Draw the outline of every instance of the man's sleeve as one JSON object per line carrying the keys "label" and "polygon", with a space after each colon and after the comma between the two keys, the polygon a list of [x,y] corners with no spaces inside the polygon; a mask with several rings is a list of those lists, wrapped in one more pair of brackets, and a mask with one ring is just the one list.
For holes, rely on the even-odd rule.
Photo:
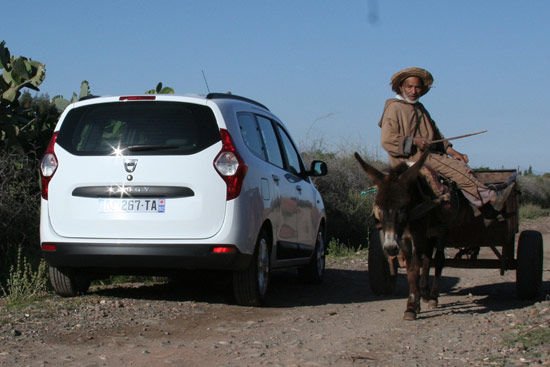
{"label": "man's sleeve", "polygon": [[381,120],[381,142],[382,146],[391,156],[398,157],[406,157],[411,155],[412,145],[412,137],[403,135],[403,126],[399,116],[395,108],[390,105],[385,111]]}

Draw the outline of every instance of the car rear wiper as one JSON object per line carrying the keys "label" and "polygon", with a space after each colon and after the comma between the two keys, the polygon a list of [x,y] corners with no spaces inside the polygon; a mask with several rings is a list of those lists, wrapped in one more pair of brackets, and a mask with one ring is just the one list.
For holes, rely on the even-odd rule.
{"label": "car rear wiper", "polygon": [[150,144],[152,145],[132,145],[127,147],[126,149],[133,152],[151,151],[162,150],[169,150],[176,149],[180,148],[180,146],[174,145],[154,145]]}

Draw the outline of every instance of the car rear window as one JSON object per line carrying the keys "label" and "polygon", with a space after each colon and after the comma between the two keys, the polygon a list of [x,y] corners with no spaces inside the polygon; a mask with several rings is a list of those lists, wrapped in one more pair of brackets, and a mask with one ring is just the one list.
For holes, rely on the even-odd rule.
{"label": "car rear window", "polygon": [[132,155],[184,155],[193,154],[205,149],[220,140],[219,129],[214,115],[211,109],[205,106],[190,103],[157,101],[141,101],[137,102],[93,104],[73,109],[67,114],[60,128],[57,143],[72,154],[79,155],[111,155],[115,154]]}

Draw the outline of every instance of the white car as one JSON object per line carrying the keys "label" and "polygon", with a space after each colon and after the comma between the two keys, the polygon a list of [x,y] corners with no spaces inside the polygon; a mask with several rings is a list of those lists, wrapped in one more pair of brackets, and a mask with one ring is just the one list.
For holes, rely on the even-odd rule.
{"label": "white car", "polygon": [[41,163],[42,192],[40,230],[42,252],[49,266],[51,284],[60,296],[74,296],[88,291],[90,280],[112,274],[174,274],[184,269],[232,270],[234,294],[237,303],[243,305],[260,305],[265,301],[271,269],[297,267],[301,275],[311,281],[320,282],[324,275],[326,218],[322,199],[310,177],[327,174],[326,163],[316,160],[306,169],[296,147],[282,122],[260,103],[231,94],[213,93],[205,96],[146,95],[90,98],[70,105],[62,114]]}

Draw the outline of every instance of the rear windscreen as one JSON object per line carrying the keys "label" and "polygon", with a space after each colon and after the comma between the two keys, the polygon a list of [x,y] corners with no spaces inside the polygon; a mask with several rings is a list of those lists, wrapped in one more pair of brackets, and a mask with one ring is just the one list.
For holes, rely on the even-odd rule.
{"label": "rear windscreen", "polygon": [[77,155],[112,155],[116,154],[131,155],[184,155],[196,153],[212,145],[220,140],[219,130],[214,114],[210,108],[201,105],[179,102],[143,101],[136,102],[93,104],[73,109],[69,112],[62,123],[57,140],[58,144],[71,153]]}

